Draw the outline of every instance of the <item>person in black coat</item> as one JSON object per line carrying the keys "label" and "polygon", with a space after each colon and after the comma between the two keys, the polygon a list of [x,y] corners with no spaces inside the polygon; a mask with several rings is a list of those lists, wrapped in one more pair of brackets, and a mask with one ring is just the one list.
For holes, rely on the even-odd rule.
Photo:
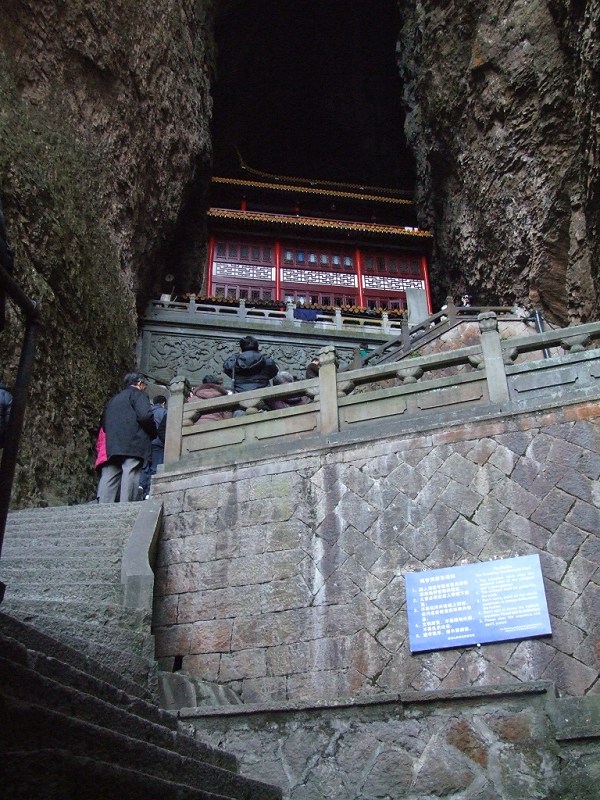
{"label": "person in black coat", "polygon": [[273,359],[259,352],[259,344],[255,337],[248,335],[239,340],[240,353],[230,355],[225,361],[223,367],[224,373],[233,379],[233,393],[249,391],[267,387],[270,381],[278,372],[278,368]]}
{"label": "person in black coat", "polygon": [[0,382],[0,449],[4,447],[5,445],[9,419],[13,400],[12,394],[4,383]]}
{"label": "person in black coat", "polygon": [[106,448],[107,462],[103,465],[98,488],[98,502],[103,503],[115,502],[119,491],[121,503],[138,499],[141,470],[143,465],[151,456],[151,441],[158,435],[149,399],[145,392],[147,384],[143,375],[132,371],[123,378],[124,389],[109,400],[105,408],[102,420],[102,426],[106,435]]}

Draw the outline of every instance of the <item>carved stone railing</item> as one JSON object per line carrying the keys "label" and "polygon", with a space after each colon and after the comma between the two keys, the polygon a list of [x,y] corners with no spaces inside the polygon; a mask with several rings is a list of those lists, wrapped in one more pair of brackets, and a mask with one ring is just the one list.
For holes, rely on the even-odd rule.
{"label": "carved stone railing", "polygon": [[392,338],[355,362],[354,367],[379,364],[388,361],[395,361],[404,358],[417,348],[421,348],[431,342],[458,325],[468,322],[476,322],[480,314],[491,312],[503,317],[522,320],[521,316],[516,314],[514,309],[509,307],[471,306],[456,306],[452,297],[447,297],[445,306],[439,311],[417,324],[409,327],[407,318],[401,321],[401,330],[400,334]]}
{"label": "carved stone railing", "polygon": [[[364,368],[339,372],[334,347],[321,350],[319,378],[206,400],[186,403],[190,385],[185,378],[175,378],[171,385],[165,453],[165,471],[176,467],[181,461],[199,456],[208,464],[215,456],[233,462],[244,454],[257,453],[267,444],[280,443],[288,446],[307,437],[317,437],[317,444],[345,432],[364,437],[411,428],[416,430],[489,416],[519,412],[588,399],[600,399],[600,322],[503,341],[499,335],[495,312],[485,312],[478,315],[480,343],[471,347]],[[305,396],[308,403],[269,411],[269,401]],[[242,409],[245,415],[215,420],[197,419],[199,415]],[[552,350],[556,355],[543,357]]]}
{"label": "carved stone railing", "polygon": [[[315,311],[314,319],[310,320],[300,318],[295,315],[296,305],[289,301],[279,309],[248,306],[244,299],[239,300],[239,306],[197,302],[193,294],[188,302],[173,301],[168,299],[151,301],[146,311],[145,318],[149,320],[162,318],[165,312],[176,312],[192,320],[207,316],[214,318],[218,317],[236,320],[242,327],[248,323],[257,322],[284,322],[291,323],[296,327],[310,325],[318,328],[340,330],[366,330],[389,334],[401,332],[402,318],[391,319],[385,310],[379,315],[371,315],[367,312],[363,315],[344,315],[339,307],[331,312]],[[305,307],[297,307],[301,310]]]}

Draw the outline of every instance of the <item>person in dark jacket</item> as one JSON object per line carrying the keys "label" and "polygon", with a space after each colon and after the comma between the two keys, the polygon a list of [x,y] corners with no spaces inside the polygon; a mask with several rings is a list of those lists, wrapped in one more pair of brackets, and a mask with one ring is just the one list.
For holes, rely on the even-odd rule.
{"label": "person in dark jacket", "polygon": [[240,338],[240,353],[230,355],[224,362],[223,370],[233,381],[233,392],[237,393],[264,388],[269,385],[270,380],[278,373],[278,368],[273,359],[259,352],[259,342],[251,335]]}
{"label": "person in dark jacket", "polygon": [[127,374],[123,381],[124,389],[108,401],[103,414],[102,425],[106,435],[106,448],[107,462],[103,465],[98,488],[98,502],[103,503],[115,502],[119,490],[121,503],[132,501],[138,498],[141,471],[143,464],[151,458],[151,441],[158,435],[149,399],[145,393],[147,384],[143,375],[133,372]]}
{"label": "person in dark jacket", "polygon": [[[164,443],[158,435],[151,441],[151,456],[150,461],[145,462],[142,471],[140,485],[141,495],[142,499],[147,499],[149,495],[152,476],[156,474],[158,465],[164,464]],[[153,397],[151,407],[157,431],[159,431],[164,418],[166,418],[167,410],[167,398],[163,395],[157,395]]]}
{"label": "person in dark jacket", "polygon": [[[291,407],[299,406],[310,402],[310,398],[300,393],[299,395],[296,395],[283,397],[269,398],[266,400],[266,404],[270,410],[276,410]],[[273,379],[273,386],[277,386],[294,382],[294,378],[292,374],[288,372],[282,371]]]}
{"label": "person in dark jacket", "polygon": [[4,448],[5,444],[9,418],[13,400],[12,395],[4,383],[0,382],[0,448]]}
{"label": "person in dark jacket", "polygon": [[318,357],[314,357],[309,363],[306,368],[305,375],[306,379],[312,379],[318,377],[320,368],[320,361]]}

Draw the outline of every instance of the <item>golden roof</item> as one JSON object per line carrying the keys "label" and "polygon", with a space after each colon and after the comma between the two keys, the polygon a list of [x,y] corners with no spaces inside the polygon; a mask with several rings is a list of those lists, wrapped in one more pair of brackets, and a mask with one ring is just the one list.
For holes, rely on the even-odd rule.
{"label": "golden roof", "polygon": [[413,200],[397,197],[386,197],[363,192],[344,191],[299,185],[290,183],[274,183],[263,181],[256,181],[222,177],[212,177],[212,183],[238,186],[242,187],[266,189],[284,192],[293,192],[299,194],[309,194],[329,197],[394,204],[409,206],[413,206]]}
{"label": "golden roof", "polygon": [[414,228],[372,223],[334,220],[312,217],[288,215],[216,208],[210,208],[207,214],[209,219],[220,220],[233,220],[260,223],[275,224],[282,224],[292,227],[306,227],[350,231],[361,233],[376,233],[397,236],[431,238],[431,232]]}

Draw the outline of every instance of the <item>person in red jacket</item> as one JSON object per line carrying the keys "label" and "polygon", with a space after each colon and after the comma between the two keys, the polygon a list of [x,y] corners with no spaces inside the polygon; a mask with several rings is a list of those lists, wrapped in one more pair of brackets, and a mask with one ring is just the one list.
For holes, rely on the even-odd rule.
{"label": "person in red jacket", "polygon": [[[230,393],[223,387],[222,382],[216,375],[208,374],[204,376],[201,386],[193,388],[187,399],[189,401],[217,398],[217,397],[226,396]],[[218,420],[232,418],[232,410],[224,410],[222,411],[211,411],[206,413],[196,412],[192,418],[194,423],[200,420]]]}

